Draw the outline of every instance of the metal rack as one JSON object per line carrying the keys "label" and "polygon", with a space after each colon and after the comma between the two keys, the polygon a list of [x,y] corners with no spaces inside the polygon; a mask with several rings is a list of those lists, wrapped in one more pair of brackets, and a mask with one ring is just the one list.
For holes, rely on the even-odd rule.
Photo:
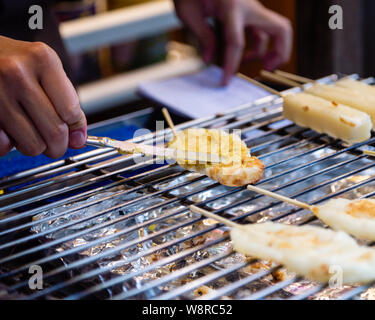
{"label": "metal rack", "polygon": [[[87,298],[110,299],[217,299],[224,298],[247,299],[270,299],[274,298],[295,299],[318,298],[330,290],[326,285],[313,283],[284,271],[282,267],[274,264],[266,266],[255,259],[241,257],[231,249],[227,228],[191,213],[187,206],[193,204],[242,223],[270,220],[293,224],[320,223],[311,213],[250,192],[243,188],[226,188],[203,176],[189,173],[174,165],[154,166],[150,157],[134,164],[135,156],[120,156],[111,149],[97,150],[9,177],[0,180],[0,186],[5,192],[0,198],[0,281],[7,285],[9,293],[21,293],[25,299],[50,298],[77,299]],[[372,197],[375,193],[375,161],[361,153],[364,148],[371,150],[375,137],[366,142],[352,146],[345,146],[342,142],[306,129],[299,128],[281,117],[281,100],[273,95],[252,104],[239,107],[224,114],[196,120],[177,126],[180,129],[197,126],[242,129],[243,138],[254,154],[266,164],[265,176],[257,185],[315,205],[336,196],[349,196]],[[29,265],[40,265],[43,269],[44,290],[33,291],[28,288]],[[359,297],[373,284],[349,287],[335,293],[335,298],[350,299]],[[144,137],[148,143],[160,142],[164,134],[170,135],[170,129]],[[207,294],[200,297],[195,290],[204,287]],[[279,280],[274,275],[278,272],[285,272],[285,277]],[[336,78],[332,76],[319,81],[330,82]]]}

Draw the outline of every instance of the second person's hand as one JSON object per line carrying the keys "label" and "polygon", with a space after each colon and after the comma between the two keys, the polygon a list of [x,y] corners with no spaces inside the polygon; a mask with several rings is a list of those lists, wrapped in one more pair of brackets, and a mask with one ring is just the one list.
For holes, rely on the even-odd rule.
{"label": "second person's hand", "polygon": [[[263,60],[264,66],[267,70],[273,70],[290,59],[293,37],[293,31],[289,20],[281,15],[266,8],[256,0],[174,0],[178,16],[193,32],[199,39],[203,49],[203,58],[207,64],[212,60],[216,47],[216,42],[215,35],[211,27],[207,22],[207,17],[212,17],[218,20],[223,24],[225,47],[222,84],[227,84],[232,76],[237,70],[240,64],[245,46],[245,31],[249,29],[254,40],[253,47],[253,51],[246,54],[243,59],[250,60],[254,58],[259,58]],[[268,43],[271,37],[273,41],[272,50],[268,50]]]}

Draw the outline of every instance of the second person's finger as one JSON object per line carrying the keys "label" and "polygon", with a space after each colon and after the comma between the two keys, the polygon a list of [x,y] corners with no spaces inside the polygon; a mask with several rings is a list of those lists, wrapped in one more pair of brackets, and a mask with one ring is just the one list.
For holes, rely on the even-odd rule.
{"label": "second person's finger", "polygon": [[225,85],[229,83],[231,77],[237,70],[240,64],[245,43],[244,25],[241,14],[236,9],[227,13],[225,17],[224,22],[225,51],[223,69],[223,73],[222,84]]}
{"label": "second person's finger", "polygon": [[198,38],[201,45],[203,49],[203,58],[206,63],[208,63],[212,60],[215,50],[216,43],[215,39],[215,35],[213,31],[207,22],[203,14],[202,10],[198,10],[196,7],[196,3],[192,2],[190,3],[186,3],[179,11],[179,15],[181,19],[196,36]]}
{"label": "second person's finger", "polygon": [[246,54],[244,58],[244,62],[248,62],[254,59],[261,58],[262,58],[266,55],[268,47],[269,39],[269,35],[265,32],[256,28],[251,28],[252,42],[252,47],[251,51]]}

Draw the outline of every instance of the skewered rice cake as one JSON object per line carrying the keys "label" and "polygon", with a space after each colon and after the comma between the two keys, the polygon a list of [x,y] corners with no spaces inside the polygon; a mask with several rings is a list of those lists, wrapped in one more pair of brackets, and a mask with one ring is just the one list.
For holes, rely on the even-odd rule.
{"label": "skewered rice cake", "polygon": [[221,163],[201,163],[177,159],[177,163],[187,170],[197,172],[206,175],[212,179],[217,181],[226,186],[243,186],[249,184],[253,184],[260,180],[262,177],[265,166],[260,160],[250,155],[250,152],[245,143],[241,141],[240,137],[234,134],[230,134],[220,130],[210,129],[193,128],[179,132],[169,144],[168,147],[177,149],[219,155],[225,160]]}

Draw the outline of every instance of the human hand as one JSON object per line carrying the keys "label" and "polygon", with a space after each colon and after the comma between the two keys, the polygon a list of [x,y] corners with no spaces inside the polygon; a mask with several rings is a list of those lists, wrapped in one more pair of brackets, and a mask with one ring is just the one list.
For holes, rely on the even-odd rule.
{"label": "human hand", "polygon": [[[253,40],[253,50],[245,55],[244,59],[248,61],[257,58],[263,59],[265,69],[272,71],[282,64],[288,61],[291,54],[293,38],[293,31],[289,20],[281,15],[266,8],[256,0],[174,0],[177,14],[182,21],[190,28],[200,41],[203,49],[203,59],[208,64],[212,59],[215,51],[216,43],[215,34],[211,27],[207,22],[207,17],[212,17],[218,20],[223,24],[225,47],[222,84],[227,84],[232,76],[237,70],[240,64],[245,44],[245,37],[246,31],[250,31]],[[267,50],[270,37],[273,41],[273,46],[271,50]]]}
{"label": "human hand", "polygon": [[85,116],[80,107],[78,96],[73,86],[63,70],[62,64],[57,54],[46,44],[39,42],[23,42],[0,36],[0,155],[5,155],[15,146],[22,154],[29,156],[35,156],[43,153],[52,158],[62,157],[68,148],[80,148],[85,145],[87,136],[87,125]]}

